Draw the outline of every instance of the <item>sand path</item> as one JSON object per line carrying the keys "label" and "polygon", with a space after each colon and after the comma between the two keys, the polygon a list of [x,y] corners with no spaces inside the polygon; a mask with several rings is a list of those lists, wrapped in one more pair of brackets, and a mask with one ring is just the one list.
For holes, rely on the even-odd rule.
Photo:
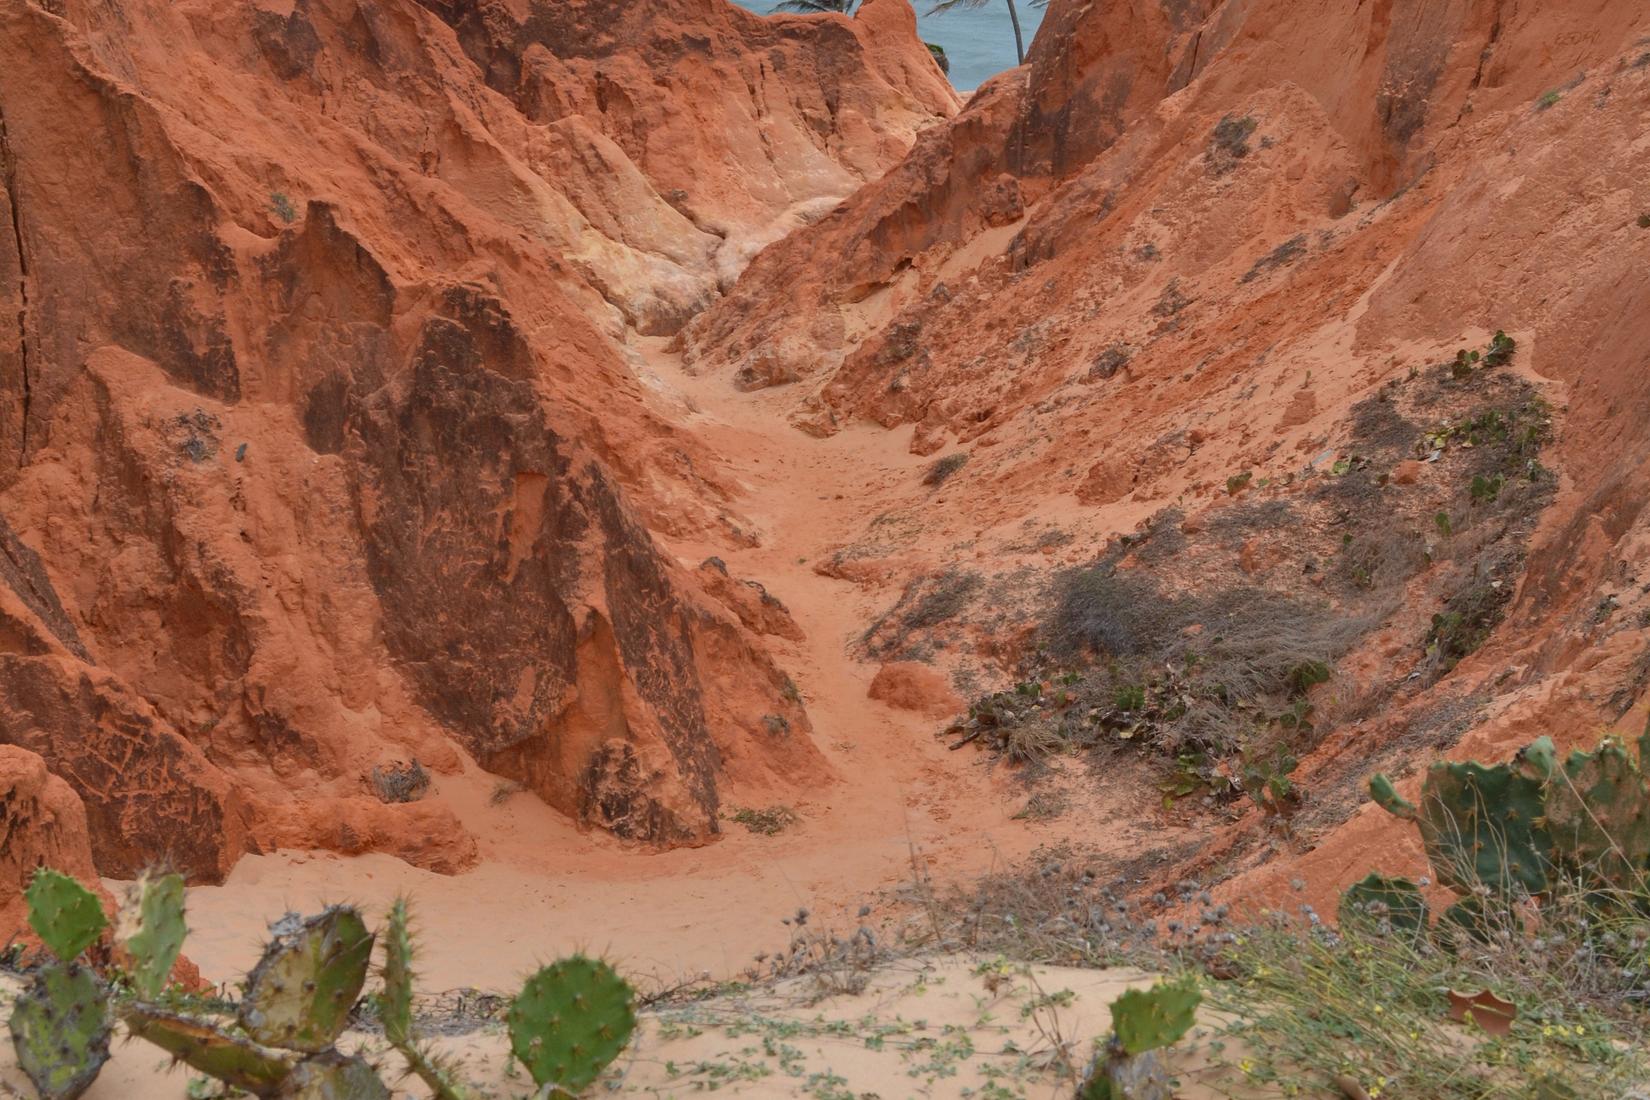
{"label": "sand path", "polygon": [[808,636],[802,644],[779,643],[778,660],[800,687],[836,781],[793,797],[801,825],[776,837],[756,836],[732,824],[725,839],[706,848],[658,853],[622,845],[606,835],[585,834],[527,794],[492,803],[497,779],[473,767],[436,785],[481,843],[482,863],[471,873],[450,877],[423,872],[386,856],[348,857],[318,852],[283,852],[243,858],[223,886],[192,889],[190,955],[211,981],[234,979],[255,961],[265,922],[289,908],[309,912],[323,903],[348,900],[379,912],[399,891],[411,894],[424,939],[424,981],[429,988],[508,988],[537,960],[577,947],[605,951],[632,972],[665,980],[705,970],[718,977],[737,974],[757,951],[785,942],[780,919],[802,906],[824,915],[855,908],[909,877],[913,850],[943,875],[965,873],[1018,857],[1052,836],[1050,828],[1010,820],[1024,798],[1013,779],[973,751],[949,753],[931,721],[870,701],[865,692],[876,667],[851,658],[846,645],[893,597],[814,573],[810,563],[911,491],[924,460],[907,452],[908,432],[857,424],[826,440],[790,428],[781,414],[782,393],[740,394],[723,379],[694,377],[657,341],[641,341],[637,369],[664,407],[724,458],[724,475],[742,488],[735,509],[759,532],[761,545],[753,548],[707,542],[666,544],[690,566],[716,553],[736,576],[758,579],[785,602]]}

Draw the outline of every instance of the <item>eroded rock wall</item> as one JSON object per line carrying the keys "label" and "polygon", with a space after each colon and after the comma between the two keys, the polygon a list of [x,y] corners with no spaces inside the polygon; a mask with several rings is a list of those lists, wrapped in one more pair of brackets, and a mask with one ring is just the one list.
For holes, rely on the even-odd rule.
{"label": "eroded rock wall", "polygon": [[[588,825],[651,844],[701,843],[715,835],[723,783],[795,782],[821,776],[804,714],[756,636],[656,547],[649,529],[695,530],[716,519],[680,502],[716,492],[715,460],[649,410],[619,345],[627,330],[667,333],[716,296],[753,250],[899,159],[917,131],[957,108],[901,0],[873,0],[860,20],[761,20],[719,0],[535,3],[296,0],[238,4],[0,0],[0,739],[34,752],[79,794],[99,872],[126,876],[155,861],[217,881],[243,852],[291,846],[387,852],[440,871],[473,864],[477,847],[442,799],[383,803],[365,782],[374,765],[415,759],[440,774],[460,768],[460,751]],[[776,741],[763,722],[776,714],[802,735]]]}
{"label": "eroded rock wall", "polygon": [[[1649,568],[1645,363],[1650,362],[1650,145],[1650,14],[1632,5],[1399,0],[1374,4],[1055,0],[1025,66],[987,83],[953,121],[923,133],[905,161],[831,213],[759,255],[733,289],[683,331],[690,361],[740,387],[779,386],[797,429],[827,435],[856,420],[910,430],[913,452],[966,457],[938,490],[913,486],[906,523],[922,540],[848,539],[831,576],[896,578],[907,585],[890,618],[966,564],[977,589],[1025,607],[1026,580],[1155,533],[1156,569],[1172,576],[1176,540],[1207,546],[1255,522],[1228,586],[1269,582],[1323,600],[1335,586],[1312,542],[1382,521],[1421,548],[1442,538],[1347,492],[1328,528],[1298,529],[1272,559],[1259,552],[1296,497],[1356,466],[1384,397],[1504,329],[1518,340],[1517,370],[1554,409],[1558,436],[1539,461],[1557,489],[1507,580],[1517,591],[1485,645],[1436,682],[1424,670],[1430,617],[1448,612],[1430,549],[1409,587],[1393,591],[1330,705],[1375,688],[1388,692],[1304,763],[1297,778],[1324,810],[1299,835],[1330,879],[1366,871],[1379,822],[1346,824],[1370,764],[1399,767],[1426,752],[1501,758],[1542,731],[1570,743],[1642,725],[1650,639],[1640,580]],[[987,612],[945,628],[952,658],[1013,677],[1030,610],[990,627]],[[1458,491],[1424,461],[1401,475],[1416,507]],[[1259,814],[1206,857],[1242,867]],[[1423,415],[1404,431],[1449,430]]]}

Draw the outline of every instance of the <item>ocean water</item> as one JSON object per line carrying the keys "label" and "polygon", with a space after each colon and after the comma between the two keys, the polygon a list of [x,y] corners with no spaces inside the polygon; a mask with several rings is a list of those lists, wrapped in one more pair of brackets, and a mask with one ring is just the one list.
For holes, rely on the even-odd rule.
{"label": "ocean water", "polygon": [[[924,40],[942,46],[950,61],[950,77],[956,89],[970,91],[992,76],[1016,65],[1015,42],[1006,0],[990,0],[980,8],[954,10],[942,15],[927,15],[933,0],[912,0],[918,15],[919,29]],[[1026,0],[1015,0],[1027,51],[1043,16],[1043,9],[1031,7]],[[733,0],[741,6],[762,14],[772,13],[780,0]]]}

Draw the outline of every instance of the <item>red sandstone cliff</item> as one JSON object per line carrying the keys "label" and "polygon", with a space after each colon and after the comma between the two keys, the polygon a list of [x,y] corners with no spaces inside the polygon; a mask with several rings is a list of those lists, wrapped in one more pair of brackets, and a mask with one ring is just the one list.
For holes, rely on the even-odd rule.
{"label": "red sandstone cliff", "polygon": [[[1421,670],[1429,618],[1481,567],[1426,559],[1376,615],[1339,691],[1384,700],[1372,715],[1351,713],[1297,774],[1305,789],[1338,804],[1295,834],[1321,888],[1362,873],[1392,831],[1380,814],[1345,820],[1363,775],[1375,765],[1405,769],[1436,751],[1498,758],[1542,731],[1571,743],[1644,722],[1649,503],[1650,223],[1650,13],[1633,4],[1460,2],[1288,3],[1267,0],[1055,1],[1025,67],[988,82],[955,120],[923,133],[905,161],[815,224],[761,253],[733,289],[684,330],[688,360],[742,388],[784,385],[792,424],[818,435],[866,418],[891,429],[911,424],[913,452],[965,449],[971,457],[939,492],[912,486],[909,521],[924,537],[824,568],[887,589],[896,613],[941,582],[959,559],[1019,605],[1016,571],[1092,560],[1098,548],[1150,520],[1186,545],[1149,569],[1194,584],[1222,576],[1199,557],[1233,494],[1279,509],[1246,538],[1230,519],[1232,582],[1315,594],[1359,523],[1416,528],[1417,548],[1452,492],[1440,465],[1371,478],[1368,499],[1343,505],[1305,485],[1337,459],[1362,460],[1361,415],[1395,400],[1418,427],[1431,412],[1409,402],[1407,383],[1503,328],[1521,341],[1517,369],[1556,409],[1556,496],[1529,539],[1508,527],[1472,536],[1510,540],[1493,582],[1516,593],[1488,643],[1435,685]],[[1021,636],[982,626],[979,619],[940,632],[956,660],[1010,673]],[[1243,867],[1240,848],[1220,843],[1201,857]],[[1048,539],[1031,547],[1025,528],[1041,526]]]}
{"label": "red sandstone cliff", "polygon": [[[372,767],[407,758],[444,773],[465,753],[584,823],[657,844],[700,843],[715,833],[724,783],[815,780],[822,771],[801,707],[755,633],[655,546],[649,527],[688,531],[711,521],[715,462],[649,409],[616,341],[626,327],[667,333],[713,298],[755,249],[903,156],[916,131],[957,107],[901,0],[874,0],[858,20],[761,20],[719,0],[537,2],[334,0],[234,4],[0,0],[0,740],[33,752],[80,797],[98,871],[122,877],[156,861],[214,881],[244,852],[282,846],[385,851],[438,871],[467,867],[475,846],[440,799],[389,805],[366,788]],[[73,818],[69,789],[33,776],[23,801]],[[8,803],[8,829],[37,811]],[[775,720],[803,735],[773,738]]]}

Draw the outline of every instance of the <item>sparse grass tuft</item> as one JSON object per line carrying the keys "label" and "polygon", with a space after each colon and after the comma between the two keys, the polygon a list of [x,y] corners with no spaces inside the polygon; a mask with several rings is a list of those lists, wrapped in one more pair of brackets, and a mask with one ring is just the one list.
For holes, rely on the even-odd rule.
{"label": "sparse grass tuft", "polygon": [[[1240,931],[1222,953],[1221,964],[1235,979],[1210,985],[1213,1005],[1231,1018],[1223,1038],[1246,1052],[1235,1067],[1249,1087],[1287,1096],[1319,1094],[1421,1096],[1446,1100],[1565,1097],[1603,1100],[1633,1095],[1629,1089],[1650,1079],[1650,1017],[1628,997],[1631,983],[1595,949],[1601,933],[1583,920],[1544,921],[1542,929],[1499,927],[1484,941],[1470,940],[1453,949],[1406,931],[1343,925],[1338,934],[1318,925],[1309,913],[1300,921],[1277,914],[1259,926]],[[1470,996],[1486,989],[1514,1003],[1517,1015],[1506,1036],[1495,1037],[1470,1024],[1451,1024],[1451,989]]]}
{"label": "sparse grass tuft", "polygon": [[297,219],[297,211],[291,199],[284,192],[275,192],[270,195],[270,210],[284,223],[290,225]]}
{"label": "sparse grass tuft", "polygon": [[750,832],[766,836],[777,835],[799,822],[798,816],[790,807],[779,805],[763,809],[747,808],[740,809],[731,816],[731,820],[743,826]]}
{"label": "sparse grass tuft", "polygon": [[1251,116],[1237,116],[1229,114],[1223,117],[1215,127],[1211,135],[1208,154],[1209,172],[1215,175],[1225,174],[1235,168],[1238,162],[1252,151],[1248,140],[1259,126],[1257,120]]}
{"label": "sparse grass tuft", "polygon": [[967,452],[957,452],[938,459],[928,469],[921,480],[924,485],[936,488],[940,486],[967,463],[969,456]]}

